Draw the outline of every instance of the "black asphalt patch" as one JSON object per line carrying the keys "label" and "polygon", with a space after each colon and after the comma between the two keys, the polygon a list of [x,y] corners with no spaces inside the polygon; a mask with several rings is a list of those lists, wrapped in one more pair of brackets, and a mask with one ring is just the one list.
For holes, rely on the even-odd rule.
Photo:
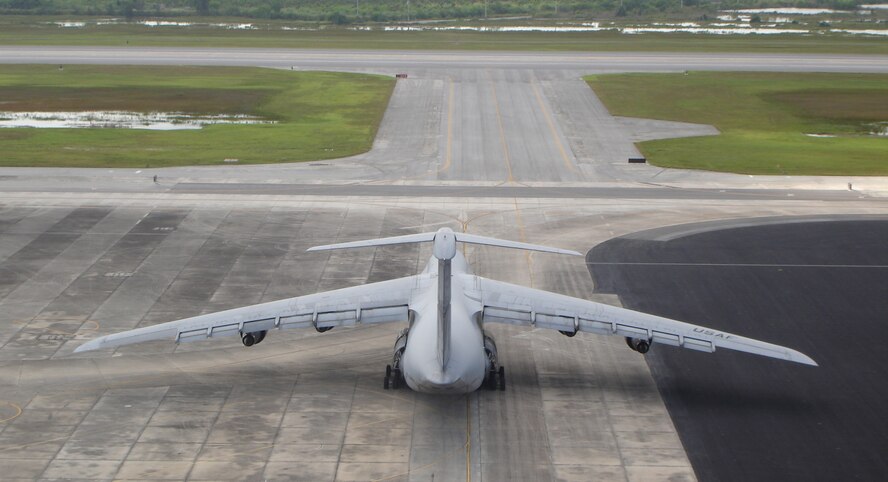
{"label": "black asphalt patch", "polygon": [[706,481],[791,480],[888,480],[888,316],[888,221],[860,220],[756,226],[705,232],[664,241],[618,238],[595,247],[586,257],[598,291],[619,294],[626,307],[703,325],[798,349],[816,360],[821,367],[811,367],[725,350],[709,355],[656,344],[646,358],[699,479]]}

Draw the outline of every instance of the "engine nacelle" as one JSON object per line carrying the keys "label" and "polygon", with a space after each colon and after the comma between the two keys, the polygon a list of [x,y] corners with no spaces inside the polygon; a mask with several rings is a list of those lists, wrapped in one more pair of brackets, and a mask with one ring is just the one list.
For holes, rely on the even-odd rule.
{"label": "engine nacelle", "polygon": [[264,330],[260,331],[247,333],[242,334],[242,341],[243,345],[249,347],[259,343],[264,340],[267,333],[268,332]]}
{"label": "engine nacelle", "polygon": [[628,346],[633,350],[639,353],[644,354],[648,352],[651,346],[651,340],[646,338],[638,338],[626,337],[626,341]]}

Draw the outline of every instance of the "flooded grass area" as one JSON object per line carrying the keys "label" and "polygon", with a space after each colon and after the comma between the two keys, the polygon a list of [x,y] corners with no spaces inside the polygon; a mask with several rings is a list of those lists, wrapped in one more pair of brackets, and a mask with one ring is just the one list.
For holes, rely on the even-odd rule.
{"label": "flooded grass area", "polygon": [[888,175],[888,139],[885,135],[885,127],[888,123],[888,75],[868,74],[690,72],[686,74],[629,74],[590,76],[586,79],[611,112],[616,115],[712,124],[722,133],[716,136],[643,142],[638,146],[652,164],[665,167],[700,169],[751,174],[822,175]]}
{"label": "flooded grass area", "polygon": [[882,34],[888,32],[881,18],[858,16],[832,23],[829,27],[821,26],[822,16],[794,16],[791,20],[775,14],[773,19],[765,14],[761,23],[752,23],[752,14],[731,14],[723,16],[728,20],[710,19],[703,22],[692,18],[638,18],[624,17],[598,21],[554,19],[528,19],[524,20],[482,19],[436,22],[371,23],[340,26],[321,23],[278,20],[252,20],[247,24],[231,18],[217,23],[173,18],[130,22],[112,21],[104,17],[78,17],[0,16],[0,45],[133,46],[163,46],[354,49],[561,51],[636,51],[853,53],[888,54],[888,44]]}
{"label": "flooded grass area", "polygon": [[243,125],[272,124],[277,122],[245,114],[229,114],[203,115],[184,112],[149,112],[103,111],[54,112],[43,111],[24,112],[0,111],[0,128],[55,128],[59,129],[84,128],[136,129],[155,130],[177,130],[200,129],[204,126],[226,124]]}
{"label": "flooded grass area", "polygon": [[261,163],[307,161],[348,156],[367,151],[370,147],[394,86],[393,78],[374,75],[320,72],[299,72],[254,68],[206,67],[68,66],[21,65],[4,67],[0,72],[0,152],[0,165],[18,166],[140,167],[223,163],[225,159],[237,158],[240,163]]}
{"label": "flooded grass area", "polygon": [[[51,111],[68,112],[84,110],[84,99],[89,99],[89,109],[101,111],[176,111],[206,114],[256,114],[256,108],[269,93],[267,89],[206,88],[170,85],[162,87],[139,85],[69,87],[54,85],[69,78],[62,71],[54,78],[44,79],[49,85],[0,85],[0,111]],[[19,82],[25,79],[6,71],[5,65],[0,78],[9,78],[11,82]],[[83,81],[82,72],[75,72],[78,81]]]}

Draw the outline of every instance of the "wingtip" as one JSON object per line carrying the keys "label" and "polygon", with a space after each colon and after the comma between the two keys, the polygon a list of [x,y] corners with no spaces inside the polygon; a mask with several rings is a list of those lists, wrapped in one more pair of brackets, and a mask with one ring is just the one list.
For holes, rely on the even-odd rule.
{"label": "wingtip", "polygon": [[802,364],[816,367],[820,365],[810,357],[802,353],[797,351],[793,351],[790,355],[789,360]]}
{"label": "wingtip", "polygon": [[817,362],[812,359],[808,357],[806,361],[804,362],[803,363],[810,366],[819,367],[819,365]]}
{"label": "wingtip", "polygon": [[75,349],[72,353],[80,353],[88,351],[94,350],[100,347],[101,343],[101,338],[97,338],[82,344]]}

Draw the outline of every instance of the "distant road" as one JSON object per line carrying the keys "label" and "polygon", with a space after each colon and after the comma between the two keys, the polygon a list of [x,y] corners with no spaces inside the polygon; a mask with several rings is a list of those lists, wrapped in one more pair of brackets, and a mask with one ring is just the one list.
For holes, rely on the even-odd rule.
{"label": "distant road", "polygon": [[397,69],[434,69],[475,68],[565,70],[596,72],[710,70],[748,70],[888,73],[888,56],[880,55],[806,54],[680,53],[603,52],[599,53],[543,52],[410,51],[292,49],[112,47],[0,46],[0,63],[106,64],[195,65],[232,65],[382,71]]}

